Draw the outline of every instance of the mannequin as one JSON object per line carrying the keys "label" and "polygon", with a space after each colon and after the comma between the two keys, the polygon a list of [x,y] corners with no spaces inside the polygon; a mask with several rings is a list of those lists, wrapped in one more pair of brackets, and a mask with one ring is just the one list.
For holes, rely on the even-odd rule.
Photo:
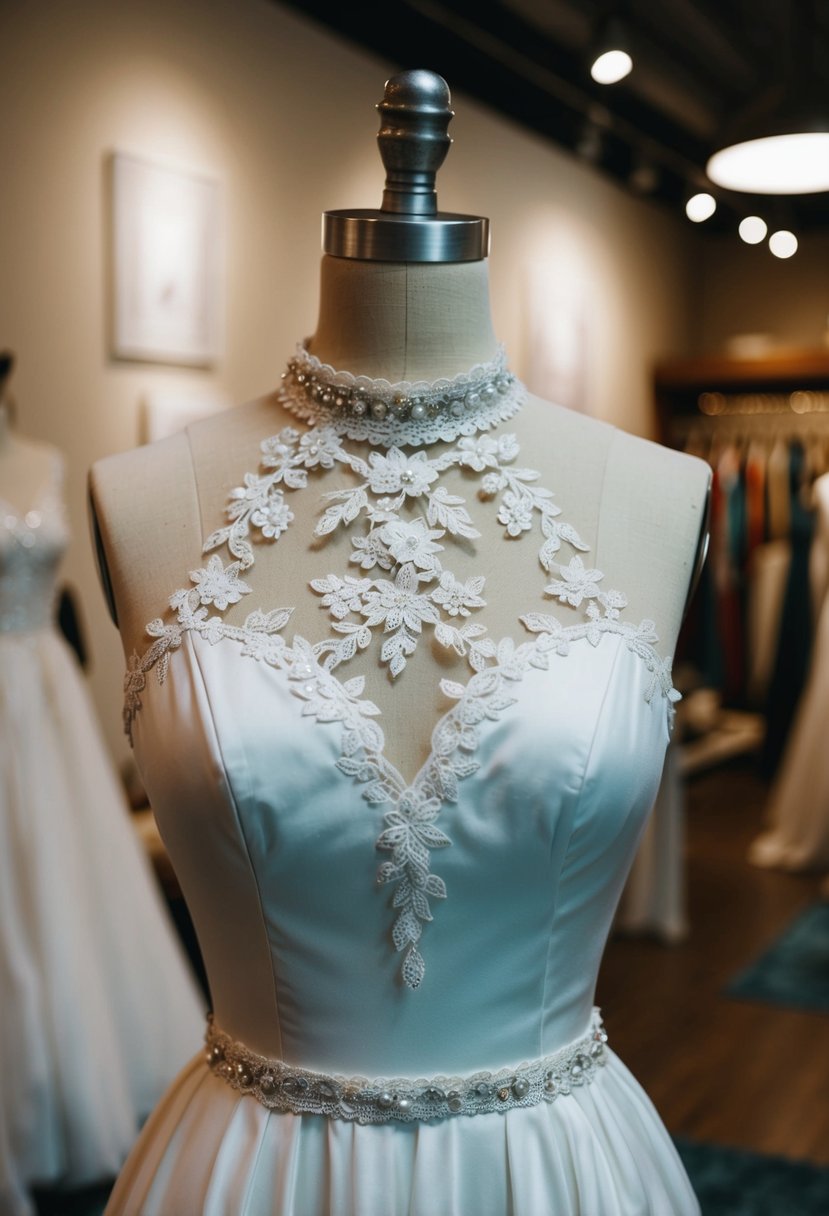
{"label": "mannequin", "polygon": [[[643,667],[630,635],[578,648],[578,663],[556,669],[571,691],[554,707],[561,679],[551,685],[534,680],[545,664],[527,659],[526,696],[539,698],[485,737],[492,754],[452,770],[478,793],[458,794],[455,945],[426,973],[416,951],[376,925],[377,853],[345,856],[353,834],[370,834],[376,848],[376,807],[366,812],[362,797],[391,807],[384,821],[420,815],[418,831],[439,850],[453,842],[431,827],[440,798],[428,792],[452,720],[445,699],[520,678],[508,655],[543,657],[525,645],[517,617],[551,611],[543,574],[527,544],[507,538],[497,507],[478,499],[482,469],[451,460],[456,436],[451,424],[421,440],[417,383],[464,375],[498,355],[488,302],[486,220],[437,212],[434,173],[447,145],[448,89],[429,73],[404,73],[388,82],[379,137],[388,175],[381,212],[327,213],[318,323],[306,351],[325,366],[406,387],[400,444],[440,464],[440,486],[473,509],[477,537],[444,536],[445,557],[459,583],[485,579],[485,604],[476,604],[493,638],[505,639],[492,672],[458,692],[469,675],[465,658],[420,632],[405,669],[394,678],[372,649],[358,655],[333,694],[337,711],[327,717],[310,706],[324,730],[316,733],[298,700],[327,687],[320,663],[305,667],[302,646],[329,636],[320,598],[307,589],[328,571],[360,575],[350,562],[354,534],[342,527],[313,539],[322,494],[353,489],[355,468],[392,460],[385,406],[376,432],[338,432],[352,462],[322,466],[290,496],[291,523],[274,546],[254,540],[255,559],[243,572],[251,594],[220,606],[228,629],[243,626],[252,611],[291,608],[287,665],[189,634],[170,653],[163,686],[140,665],[172,614],[164,609],[206,562],[205,539],[224,524],[227,495],[259,464],[259,443],[291,426],[296,442],[312,437],[290,397],[298,383],[294,364],[285,389],[194,425],[184,434],[96,464],[89,489],[106,584],[126,652],[148,673],[134,740],[148,791],[198,929],[211,983],[218,1038],[209,1030],[207,1060],[199,1055],[179,1080],[142,1135],[107,1209],[110,1216],[198,1206],[208,1192],[220,1211],[256,1198],[252,1213],[349,1213],[349,1216],[480,1212],[536,1216],[539,1190],[577,1177],[574,1194],[544,1192],[556,1209],[690,1215],[698,1209],[663,1129],[654,1132],[648,1204],[615,1202],[629,1184],[613,1178],[616,1158],[633,1162],[644,1147],[605,1150],[602,1166],[525,1169],[512,1158],[536,1133],[506,1122],[508,1105],[525,1099],[530,1081],[519,1075],[495,1091],[479,1070],[587,1042],[568,1058],[577,1088],[602,1052],[602,1031],[585,1032],[585,999],[638,834],[638,814],[651,804],[666,739],[669,693],[655,670],[674,649],[707,505],[708,466],[502,386],[494,372],[488,388],[506,393],[504,413],[496,424],[481,409],[482,388],[467,431],[515,436],[531,483],[552,492],[589,565],[605,570],[607,590],[623,587],[631,620],[654,619],[661,639]],[[524,883],[525,869],[557,865],[559,850],[576,841],[560,930],[577,938],[586,976],[548,990],[543,973],[527,983],[557,1005],[548,1030],[497,1011],[500,996],[523,986],[516,950],[545,972],[548,946],[534,949],[517,923],[522,891],[532,888],[549,915],[547,879]],[[604,709],[616,697],[635,699],[610,716],[597,752],[613,752],[610,831],[594,842],[597,820],[547,839],[547,803],[568,802],[562,822],[600,787],[586,777]],[[444,1116],[422,1118],[415,1138],[388,1123],[393,1106],[405,1120],[411,1099],[390,1080],[363,1119],[343,1076],[439,1078],[417,1099],[445,1103]],[[585,895],[616,840],[609,907],[582,925]],[[329,777],[328,759],[359,782],[366,757],[391,781],[371,796]],[[464,1101],[488,1101],[486,1118],[444,1140],[446,1118],[465,1112]],[[336,697],[366,698],[357,712],[381,723],[385,743],[353,740],[369,738]],[[293,1113],[329,1113],[326,1103],[337,1101],[326,1128],[269,1105],[274,1092],[299,1094]],[[420,490],[378,509],[413,524],[426,510]],[[487,1176],[490,1136],[510,1139],[508,1168]],[[559,752],[574,772],[547,784],[537,764]],[[475,1100],[451,1089],[445,1077],[475,1073]],[[228,1104],[264,1077],[260,1098],[243,1094],[247,1132]],[[593,1119],[586,1106],[581,1126],[622,1127],[619,1112]],[[492,886],[495,920],[470,905]],[[488,1041],[526,1028],[533,1046]],[[484,958],[477,982],[457,984],[463,969]],[[566,733],[572,717],[585,724],[567,755]],[[631,1126],[655,1118],[635,1097]],[[520,758],[525,740],[544,739],[524,767]],[[281,1073],[277,1086],[272,1069],[312,1069],[313,1079]],[[528,854],[513,868],[504,851],[526,846]],[[601,677],[580,682],[579,671],[600,663]],[[439,1201],[431,1189],[439,1178],[453,1179]],[[343,756],[329,751],[343,722]],[[518,697],[491,704],[491,721]],[[507,948],[489,950],[503,923]],[[508,1111],[532,1119],[544,1116],[537,1107]],[[422,887],[443,900],[442,879]],[[476,863],[494,869],[475,886]],[[639,755],[627,778],[619,777],[629,755]],[[457,747],[475,750],[468,730]],[[458,1151],[458,1176],[445,1161]],[[320,1092],[321,1112],[304,1095]],[[591,708],[569,713],[584,695]]]}
{"label": "mannequin", "polygon": [[49,445],[39,443],[18,434],[13,425],[14,406],[4,392],[13,367],[13,357],[5,351],[0,357],[0,495],[23,515],[31,508],[39,494],[50,481],[58,455],[57,451]]}
{"label": "mannequin", "polygon": [[[9,1216],[30,1216],[35,1209],[28,1193],[30,1186],[73,1187],[111,1177],[118,1171],[143,1119],[184,1059],[201,1020],[200,1001],[132,825],[121,786],[104,746],[81,670],[54,622],[56,574],[68,540],[62,492],[63,458],[56,448],[21,437],[12,428],[8,400],[0,399],[0,1010],[0,1211]],[[7,355],[0,365],[8,376],[12,359]]]}

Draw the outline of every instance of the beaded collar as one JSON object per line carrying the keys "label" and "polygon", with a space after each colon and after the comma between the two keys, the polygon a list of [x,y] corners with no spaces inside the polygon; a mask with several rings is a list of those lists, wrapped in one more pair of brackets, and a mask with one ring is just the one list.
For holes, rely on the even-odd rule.
{"label": "beaded collar", "polygon": [[443,440],[449,442],[487,430],[512,417],[522,405],[527,390],[508,369],[504,349],[500,346],[494,359],[449,379],[394,383],[337,370],[319,361],[301,343],[289,362],[278,397],[281,404],[310,425],[332,427],[338,434],[380,446],[413,446]]}

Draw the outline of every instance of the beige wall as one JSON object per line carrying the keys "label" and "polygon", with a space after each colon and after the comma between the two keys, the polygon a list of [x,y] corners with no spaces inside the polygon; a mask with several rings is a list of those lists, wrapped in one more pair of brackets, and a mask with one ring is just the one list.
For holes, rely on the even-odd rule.
{"label": "beige wall", "polygon": [[781,260],[774,257],[766,245],[748,246],[735,235],[712,238],[704,243],[701,264],[700,304],[697,320],[697,345],[704,350],[721,350],[732,336],[743,334],[767,334],[771,344],[801,347],[829,346],[829,233],[799,233],[799,249],[791,259]]}
{"label": "beige wall", "polygon": [[[358,52],[293,14],[263,0],[40,0],[3,5],[3,70],[0,74],[0,152],[2,156],[0,344],[18,352],[15,386],[22,430],[60,445],[69,459],[69,503],[75,538],[65,572],[80,593],[93,656],[92,686],[115,757],[127,754],[119,734],[121,655],[117,636],[106,618],[86,534],[85,471],[97,457],[138,443],[140,402],[147,392],[217,390],[238,402],[272,388],[295,341],[313,328],[316,309],[320,213],[325,207],[376,206],[382,185],[372,108],[393,65]],[[440,178],[443,208],[489,214],[493,223],[492,275],[496,326],[519,373],[529,365],[528,314],[541,301],[577,298],[587,321],[590,397],[597,415],[642,434],[649,428],[648,368],[653,357],[686,348],[690,339],[691,236],[682,221],[626,194],[578,163],[456,93],[455,147]],[[215,175],[223,184],[227,251],[226,356],[213,372],[113,362],[106,352],[104,157],[117,148]]]}

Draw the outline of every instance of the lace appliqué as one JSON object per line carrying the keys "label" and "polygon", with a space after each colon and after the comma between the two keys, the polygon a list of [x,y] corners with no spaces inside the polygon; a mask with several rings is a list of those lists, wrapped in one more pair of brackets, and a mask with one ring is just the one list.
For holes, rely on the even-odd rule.
{"label": "lace appliqu\u00e9", "polygon": [[[426,971],[420,945],[424,925],[433,919],[432,901],[447,897],[445,882],[431,869],[432,853],[452,843],[437,822],[443,805],[457,801],[459,782],[477,770],[476,752],[483,723],[497,720],[514,702],[512,690],[530,667],[547,669],[555,656],[566,656],[575,640],[597,646],[606,633],[620,634],[649,670],[648,703],[658,692],[667,699],[670,723],[678,696],[671,683],[671,661],[657,655],[654,623],[646,620],[635,626],[619,618],[627,600],[619,591],[601,589],[602,572],[586,566],[580,554],[589,550],[574,528],[561,520],[551,492],[536,485],[539,473],[513,465],[520,451],[515,436],[464,435],[455,446],[431,458],[424,450],[407,454],[396,445],[363,459],[347,450],[332,426],[300,432],[290,426],[261,444],[261,473],[249,473],[229,497],[228,523],[206,538],[205,555],[226,544],[234,560],[226,566],[214,552],[204,568],[190,573],[191,587],[179,590],[169,599],[175,621],[153,620],[146,631],[155,640],[143,655],[133,654],[125,680],[125,728],[130,733],[151,669],[164,681],[172,653],[190,631],[214,645],[224,638],[239,643],[242,654],[283,669],[307,716],[341,728],[339,771],[359,784],[366,802],[385,809],[376,848],[389,856],[379,865],[378,883],[394,887],[392,940],[402,957],[401,976],[407,987],[418,988]],[[252,529],[266,542],[276,542],[294,519],[286,493],[306,488],[310,471],[324,472],[339,464],[358,476],[357,486],[324,495],[326,506],[314,532],[320,537],[365,518],[367,529],[353,538],[350,561],[364,572],[380,571],[383,577],[329,574],[310,583],[331,616],[334,635],[312,644],[297,635],[289,646],[280,635],[293,609],[251,612],[242,626],[229,626],[208,608],[222,612],[251,591],[240,576],[255,563]],[[478,538],[464,500],[440,486],[440,474],[454,466],[482,474],[478,497],[497,502],[497,517],[509,539],[523,538],[538,519],[542,538],[537,560],[551,579],[544,591],[564,605],[583,609],[583,619],[567,626],[551,615],[535,612],[519,618],[534,638],[517,646],[510,637],[495,641],[470,615],[485,605],[481,576],[461,582],[440,562],[445,538]],[[425,626],[434,627],[436,641],[465,658],[473,672],[466,685],[445,678],[439,688],[454,704],[434,727],[428,761],[410,784],[386,758],[377,705],[362,698],[363,676],[341,681],[333,671],[370,645],[373,629],[382,626],[384,637],[379,656],[393,678],[402,672]],[[403,506],[422,505],[424,515],[401,519]],[[566,564],[558,560],[562,544],[575,551]]]}
{"label": "lace appliqu\u00e9", "polygon": [[[371,452],[367,461],[347,451],[332,427],[316,428],[301,435],[291,426],[261,443],[261,472],[245,474],[244,483],[232,491],[226,513],[230,522],[207,537],[204,548],[206,554],[225,544],[244,570],[256,560],[250,534],[257,530],[262,540],[277,541],[294,518],[285,491],[306,488],[310,471],[324,472],[339,463],[358,476],[358,485],[323,495],[325,508],[314,532],[318,538],[366,518],[367,532],[354,538],[350,561],[365,572],[377,569],[390,577],[328,575],[310,582],[331,614],[334,636],[318,644],[317,651],[331,670],[371,645],[372,629],[383,627],[381,658],[393,679],[404,670],[425,627],[434,626],[437,643],[469,659],[474,670],[481,670],[496,652],[484,625],[468,619],[474,610],[485,607],[483,577],[474,577],[462,582],[442,566],[443,538],[478,539],[464,499],[440,485],[441,474],[455,465],[481,475],[479,498],[498,500],[498,517],[508,538],[519,538],[539,519],[543,540],[538,557],[544,569],[551,572],[563,541],[581,552],[588,549],[572,526],[559,520],[551,492],[534,484],[540,475],[532,469],[512,467],[521,450],[514,435],[463,437],[456,446],[432,458],[424,450],[408,454],[394,445],[385,453]],[[406,521],[399,516],[404,506],[422,505],[426,514]]]}
{"label": "lace appliqu\u00e9", "polygon": [[125,675],[123,716],[125,732],[132,743],[132,725],[141,706],[141,694],[145,691],[148,672],[155,668],[158,683],[163,683],[168,671],[171,654],[181,646],[184,636],[193,631],[213,645],[225,638],[242,644],[242,654],[277,665],[286,644],[278,634],[290,618],[293,609],[277,609],[267,612],[257,610],[248,615],[242,627],[228,625],[219,616],[207,614],[210,604],[222,611],[251,591],[239,577],[240,563],[236,562],[224,567],[219,557],[214,555],[203,569],[191,572],[190,577],[195,586],[176,591],[168,603],[177,615],[173,623],[157,618],[146,627],[147,634],[156,639],[143,655],[133,652]]}

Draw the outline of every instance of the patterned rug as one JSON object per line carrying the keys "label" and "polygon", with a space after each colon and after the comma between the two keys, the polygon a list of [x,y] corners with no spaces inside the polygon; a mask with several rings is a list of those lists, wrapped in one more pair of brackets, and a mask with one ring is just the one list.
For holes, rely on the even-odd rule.
{"label": "patterned rug", "polygon": [[809,1011],[829,1013],[829,903],[821,902],[809,907],[794,920],[783,933],[757,960],[736,976],[726,989],[726,994],[733,998],[778,1004]]}
{"label": "patterned rug", "polygon": [[712,1145],[694,1143],[677,1138],[675,1142],[689,1175],[702,1209],[703,1216],[825,1216],[829,1211],[829,1169],[798,1161]]}

